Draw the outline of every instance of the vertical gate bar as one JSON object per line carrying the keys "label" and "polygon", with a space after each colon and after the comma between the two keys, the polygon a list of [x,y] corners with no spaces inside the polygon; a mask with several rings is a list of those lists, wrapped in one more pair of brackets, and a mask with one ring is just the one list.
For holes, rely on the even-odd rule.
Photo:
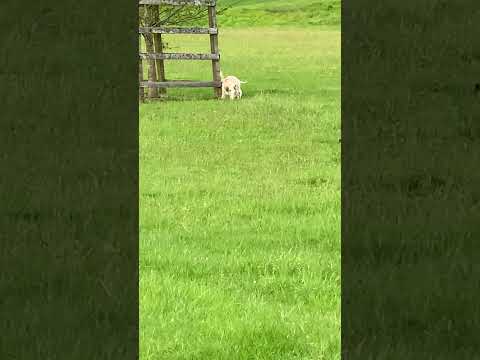
{"label": "vertical gate bar", "polygon": [[[209,25],[210,28],[217,28],[216,13],[216,9],[215,5],[208,7]],[[216,60],[212,60],[212,65],[213,81],[221,81],[220,72],[220,59]],[[211,53],[215,54],[219,54],[218,39],[218,30],[216,34],[210,34]],[[217,98],[221,98],[221,88],[215,87],[214,89],[214,93]]]}
{"label": "vertical gate bar", "polygon": [[[158,81],[162,82],[166,81],[165,74],[165,69],[164,60],[160,59],[158,59],[154,61],[156,61],[157,79]],[[153,33],[154,39],[154,44],[155,52],[158,53],[163,53],[163,49],[162,36],[160,33],[155,33],[154,35]],[[166,89],[164,88],[160,88],[159,91],[162,95],[166,93]]]}
{"label": "vertical gate bar", "polygon": [[[143,87],[141,86],[140,82],[142,82],[144,78],[143,71],[143,60],[140,58],[138,59],[139,63],[139,101],[143,103],[145,100],[145,91]],[[139,49],[141,52],[141,35],[139,35]]]}

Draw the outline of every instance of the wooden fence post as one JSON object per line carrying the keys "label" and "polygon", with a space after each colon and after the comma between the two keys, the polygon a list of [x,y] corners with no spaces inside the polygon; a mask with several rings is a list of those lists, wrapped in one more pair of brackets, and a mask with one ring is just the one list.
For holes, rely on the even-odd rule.
{"label": "wooden fence post", "polygon": [[[157,76],[158,81],[162,82],[166,82],[164,60],[162,59],[156,59],[155,62],[156,62]],[[162,34],[158,33],[153,33],[154,39],[154,44],[155,52],[158,53],[162,54],[163,52]],[[160,88],[159,90],[160,94],[166,94],[166,88]]]}
{"label": "wooden fence post", "polygon": [[[216,13],[216,6],[208,6],[209,28],[217,28]],[[210,34],[210,38],[211,52],[213,54],[219,54],[218,39],[218,31],[214,34]],[[219,82],[217,81],[221,81],[220,72],[220,64],[219,60],[212,60],[212,66],[213,80]],[[214,94],[217,98],[221,98],[222,90],[218,87],[214,87]]]}
{"label": "wooden fence post", "polygon": [[[139,58],[139,83],[140,81],[139,90],[139,101],[143,103],[145,100],[145,93],[144,89],[141,85],[141,84],[143,81],[143,59]],[[139,49],[141,49],[141,35],[139,35]]]}

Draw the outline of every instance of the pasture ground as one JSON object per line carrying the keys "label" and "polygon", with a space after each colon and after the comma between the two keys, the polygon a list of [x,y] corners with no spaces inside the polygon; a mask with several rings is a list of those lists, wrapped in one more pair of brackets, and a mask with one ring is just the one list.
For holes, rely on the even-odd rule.
{"label": "pasture ground", "polygon": [[[213,100],[211,89],[169,90],[169,100],[144,104],[140,108],[140,355],[142,360],[309,359],[340,359],[340,142],[340,34],[338,27],[321,29],[269,28],[245,29],[222,29],[220,36],[223,72],[248,81],[243,87],[244,99],[234,102]],[[167,62],[167,78],[211,79],[211,63]],[[208,37],[179,36],[175,38],[175,51],[206,49]]]}

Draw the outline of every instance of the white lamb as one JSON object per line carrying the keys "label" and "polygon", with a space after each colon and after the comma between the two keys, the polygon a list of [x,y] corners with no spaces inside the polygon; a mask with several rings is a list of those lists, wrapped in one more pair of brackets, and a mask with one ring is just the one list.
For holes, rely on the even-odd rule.
{"label": "white lamb", "polygon": [[234,76],[230,76],[224,77],[223,73],[221,71],[220,76],[221,74],[222,88],[222,97],[220,98],[225,99],[226,95],[227,96],[232,100],[236,99],[240,99],[242,96],[241,84],[247,83],[246,81],[242,81],[238,79],[238,78]]}

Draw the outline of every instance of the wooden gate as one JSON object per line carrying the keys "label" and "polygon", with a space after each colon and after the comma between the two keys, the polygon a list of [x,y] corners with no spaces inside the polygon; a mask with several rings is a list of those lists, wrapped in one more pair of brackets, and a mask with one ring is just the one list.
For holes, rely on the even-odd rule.
{"label": "wooden gate", "polygon": [[[187,87],[197,88],[202,87],[210,87],[214,88],[214,93],[217,98],[221,96],[220,57],[218,45],[218,31],[216,17],[216,0],[139,0],[139,5],[166,5],[183,6],[187,5],[202,6],[208,7],[209,28],[167,27],[139,27],[139,34],[152,33],[154,37],[155,48],[155,52],[140,52],[139,81],[140,79],[140,100],[143,101],[145,88],[159,88],[159,89]],[[212,65],[213,81],[171,80],[166,80],[165,75],[164,60],[192,60],[211,61]],[[182,53],[163,53],[161,34],[197,34],[209,35],[210,39],[211,52],[206,54]],[[158,81],[145,81],[143,78],[143,60],[155,60],[157,70],[156,75]]]}

